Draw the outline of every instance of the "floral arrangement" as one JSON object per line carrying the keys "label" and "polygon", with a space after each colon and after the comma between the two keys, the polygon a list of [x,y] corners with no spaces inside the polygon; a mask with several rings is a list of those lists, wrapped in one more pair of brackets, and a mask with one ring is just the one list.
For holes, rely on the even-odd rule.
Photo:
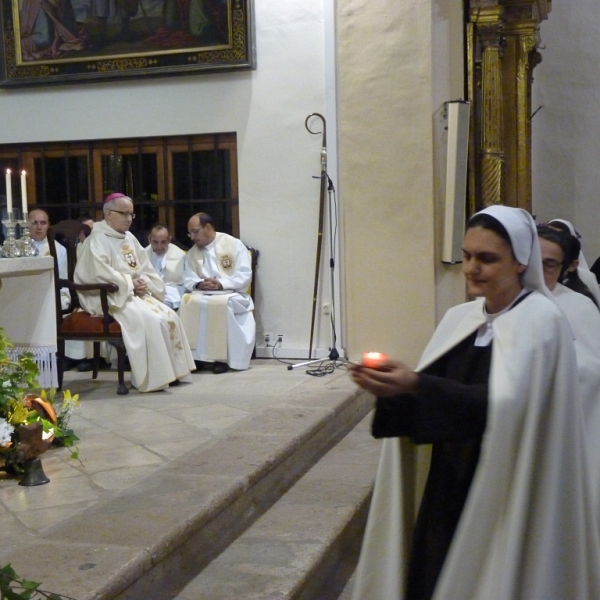
{"label": "floral arrangement", "polygon": [[78,458],[78,452],[73,443],[79,439],[72,430],[68,428],[68,423],[74,409],[79,403],[78,395],[72,396],[69,391],[65,391],[60,405],[55,402],[56,391],[52,389],[48,392],[39,389],[37,382],[39,371],[31,353],[23,353],[16,360],[12,360],[7,351],[13,346],[4,330],[0,327],[0,469],[11,471],[20,472],[22,464],[29,459],[34,458],[45,451],[52,442],[74,448],[71,453],[72,458]]}

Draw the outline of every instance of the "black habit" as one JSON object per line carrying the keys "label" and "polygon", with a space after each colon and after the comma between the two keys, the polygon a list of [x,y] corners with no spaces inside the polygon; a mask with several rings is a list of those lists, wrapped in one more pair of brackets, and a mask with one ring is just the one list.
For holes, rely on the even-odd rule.
{"label": "black habit", "polygon": [[479,457],[482,438],[486,425],[488,397],[488,384],[492,346],[474,346],[476,331],[419,374],[418,392],[389,398],[378,398],[372,429],[375,438],[408,436],[416,443],[433,443],[431,465],[414,532],[407,582],[406,600],[429,600],[432,596],[469,491]]}

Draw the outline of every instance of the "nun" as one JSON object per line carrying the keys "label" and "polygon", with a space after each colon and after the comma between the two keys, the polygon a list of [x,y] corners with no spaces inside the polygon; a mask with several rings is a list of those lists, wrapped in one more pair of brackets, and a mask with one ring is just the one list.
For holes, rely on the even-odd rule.
{"label": "nun", "polygon": [[[568,270],[575,274],[578,280],[587,287],[593,298],[596,305],[600,308],[600,289],[596,274],[591,271],[583,253],[582,246],[580,241],[581,237],[577,232],[571,222],[561,219],[554,219],[548,222],[548,226],[556,229],[572,236],[579,245],[579,252],[573,257],[573,261]],[[573,290],[577,284],[575,281],[575,286],[567,285]],[[567,273],[565,278],[569,278],[569,273]]]}
{"label": "nun", "polygon": [[559,283],[570,263],[568,256],[570,245],[565,233],[546,226],[537,226],[545,283],[552,293],[558,306],[562,309],[567,318],[574,337],[574,341],[584,417],[587,450],[590,468],[590,482],[592,502],[597,519],[600,524],[600,311],[586,294],[576,292]]}
{"label": "nun", "polygon": [[[522,209],[494,205],[470,218],[463,243],[463,269],[469,294],[477,299],[450,309],[440,323],[414,372],[400,361],[388,360],[379,369],[351,366],[351,377],[360,387],[378,396],[372,429],[374,437],[385,437],[353,591],[353,600],[517,600],[581,600],[600,597],[600,545],[591,500],[575,350],[569,324],[544,283],[537,232],[532,216]],[[415,512],[417,447],[431,443],[430,467],[420,505]]]}

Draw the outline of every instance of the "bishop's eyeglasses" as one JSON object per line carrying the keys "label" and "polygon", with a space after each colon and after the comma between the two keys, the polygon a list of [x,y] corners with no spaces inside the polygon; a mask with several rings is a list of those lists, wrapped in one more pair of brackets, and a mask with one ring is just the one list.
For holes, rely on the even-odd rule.
{"label": "bishop's eyeglasses", "polygon": [[108,209],[112,212],[115,212],[120,214],[126,218],[130,217],[133,219],[135,219],[135,213],[113,209]]}

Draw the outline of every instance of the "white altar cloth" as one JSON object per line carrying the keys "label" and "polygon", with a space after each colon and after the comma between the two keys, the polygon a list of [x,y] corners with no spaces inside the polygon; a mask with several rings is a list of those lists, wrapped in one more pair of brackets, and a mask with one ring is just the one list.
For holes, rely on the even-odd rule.
{"label": "white altar cloth", "polygon": [[13,358],[25,351],[32,352],[40,370],[39,384],[42,388],[57,387],[56,340],[56,321],[54,279],[54,266],[52,257],[29,257],[25,258],[0,258],[0,326],[4,329],[14,345],[10,353]]}

